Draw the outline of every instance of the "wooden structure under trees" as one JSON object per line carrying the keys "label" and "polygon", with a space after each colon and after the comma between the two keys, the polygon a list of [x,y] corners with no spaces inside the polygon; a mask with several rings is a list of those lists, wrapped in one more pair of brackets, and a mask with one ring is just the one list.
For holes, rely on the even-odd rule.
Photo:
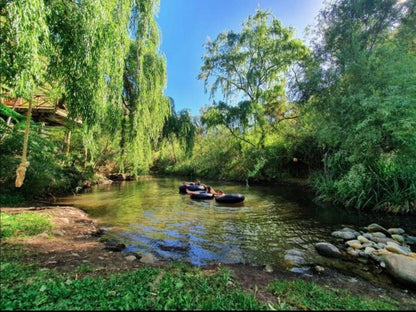
{"label": "wooden structure under trees", "polygon": [[[49,126],[65,126],[68,121],[69,121],[68,116],[69,113],[65,107],[64,102],[64,97],[54,103],[50,101],[46,95],[35,95],[32,105],[32,120],[36,122],[45,122]],[[12,99],[5,97],[0,98],[2,104],[4,104],[10,108],[23,115],[27,113],[29,109],[29,101],[21,98],[16,98]],[[71,121],[82,125],[82,121],[80,119],[72,120]]]}

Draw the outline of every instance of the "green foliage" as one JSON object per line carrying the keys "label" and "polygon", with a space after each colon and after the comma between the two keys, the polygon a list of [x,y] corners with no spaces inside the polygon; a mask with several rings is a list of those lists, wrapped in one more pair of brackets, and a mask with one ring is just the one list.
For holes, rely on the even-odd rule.
{"label": "green foliage", "polygon": [[269,285],[268,289],[274,293],[280,303],[280,308],[286,310],[298,310],[302,309],[313,310],[350,310],[354,311],[361,310],[398,310],[397,303],[391,301],[369,299],[351,295],[347,290],[339,289],[326,289],[313,283],[307,282],[301,280],[291,281],[278,281],[276,280]]}
{"label": "green foliage", "polygon": [[0,56],[1,87],[6,86],[9,90],[13,90],[15,96],[30,99],[33,95],[33,91],[42,80],[46,70],[47,65],[44,56],[48,47],[48,29],[46,23],[46,11],[43,0],[23,1],[13,1],[7,0],[3,1],[0,13],[0,26],[2,30],[0,33]]}
{"label": "green foliage", "polygon": [[0,104],[0,115],[8,118],[9,117],[15,121],[16,122],[21,122],[24,118],[24,116],[23,116],[17,112],[11,109],[7,106],[3,104]]}
{"label": "green foliage", "polygon": [[60,274],[54,271],[42,272],[33,267],[20,265],[11,261],[2,262],[1,267],[2,282],[1,287],[2,297],[0,309],[5,310],[30,310],[34,309],[51,310],[118,310],[122,309],[131,310],[254,310],[265,309],[250,295],[244,294],[239,287],[235,289],[229,285],[232,279],[228,271],[223,270],[213,275],[204,276],[200,269],[193,269],[186,266],[181,267],[176,265],[166,269],[146,268],[131,272],[103,277],[94,277],[86,276],[82,278],[75,276]]}
{"label": "green foliage", "polygon": [[5,127],[6,131],[2,133],[3,139],[0,143],[0,176],[2,177],[0,181],[0,200],[3,205],[16,204],[17,199],[27,200],[29,201],[39,197],[43,194],[69,191],[74,189],[83,175],[82,166],[77,166],[73,163],[67,162],[67,166],[62,166],[62,161],[66,160],[62,154],[61,141],[57,139],[56,134],[34,124],[31,125],[31,138],[28,143],[28,161],[31,163],[27,170],[25,182],[21,188],[15,188],[14,184],[15,176],[15,171],[18,166],[19,160],[15,155],[20,155],[23,143],[23,134],[19,129],[22,124],[17,124],[13,128]]}
{"label": "green foliage", "polygon": [[268,134],[275,130],[274,125],[284,120],[296,118],[296,109],[286,102],[285,91],[285,76],[292,65],[307,56],[308,51],[299,39],[293,39],[293,30],[282,26],[280,22],[267,11],[257,10],[254,16],[249,16],[242,26],[242,31],[238,33],[231,31],[223,32],[213,41],[208,41],[205,45],[207,54],[203,57],[204,63],[198,78],[205,80],[205,87],[212,79],[211,94],[212,98],[218,90],[230,104],[223,102],[215,103],[203,113],[201,121],[209,127],[221,125],[227,128],[235,138],[258,148],[262,148]]}
{"label": "green foliage", "polygon": [[25,213],[12,214],[2,213],[0,215],[1,220],[0,237],[3,239],[11,237],[33,236],[44,232],[52,229],[52,224],[48,218],[48,215],[42,215],[31,212]]}
{"label": "green foliage", "polygon": [[[399,4],[395,1],[345,1],[341,0],[329,5],[321,12],[319,34],[323,40],[317,42],[314,51],[314,61],[309,63],[304,76],[307,80],[303,99],[309,101],[313,122],[319,126],[316,131],[318,142],[326,151],[324,172],[316,176],[312,181],[321,199],[360,209],[373,209],[404,213],[414,211],[414,174],[414,161],[416,154],[416,134],[413,130],[416,126],[416,106],[414,106],[416,77],[416,53],[403,39],[416,38],[416,33],[407,22],[415,11],[402,9],[404,4]],[[401,19],[404,23],[398,24]]]}
{"label": "green foliage", "polygon": [[125,66],[123,76],[123,102],[122,127],[120,145],[120,153],[118,161],[120,170],[134,175],[148,173],[149,167],[152,163],[152,153],[155,149],[163,130],[165,120],[170,114],[170,103],[163,93],[166,82],[166,66],[164,58],[159,53],[159,33],[154,16],[157,11],[158,1],[140,1],[135,4],[132,13],[133,27],[135,40],[131,40],[129,44],[129,50],[125,58]]}

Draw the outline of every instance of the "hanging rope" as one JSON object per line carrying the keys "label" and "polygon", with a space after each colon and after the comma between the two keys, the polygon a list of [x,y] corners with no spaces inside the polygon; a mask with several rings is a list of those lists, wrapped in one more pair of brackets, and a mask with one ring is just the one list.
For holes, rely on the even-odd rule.
{"label": "hanging rope", "polygon": [[30,163],[26,160],[29,132],[31,118],[32,106],[32,96],[29,101],[29,106],[26,121],[26,125],[24,139],[22,156],[22,160],[19,166],[16,171],[16,175],[15,186],[19,188],[23,185],[23,180],[24,182],[26,170]]}

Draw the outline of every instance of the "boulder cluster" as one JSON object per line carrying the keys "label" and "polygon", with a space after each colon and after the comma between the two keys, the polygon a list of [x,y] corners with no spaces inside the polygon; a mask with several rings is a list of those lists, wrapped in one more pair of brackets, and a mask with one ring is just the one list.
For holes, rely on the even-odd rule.
{"label": "boulder cluster", "polygon": [[349,259],[355,259],[361,262],[366,263],[373,261],[377,263],[387,271],[394,279],[411,287],[416,287],[416,253],[410,248],[416,248],[416,237],[409,235],[401,228],[391,228],[387,229],[375,223],[363,228],[359,231],[349,228],[344,228],[331,233],[337,243],[336,245],[326,242],[317,243],[315,247],[318,253],[324,256],[329,257]]}

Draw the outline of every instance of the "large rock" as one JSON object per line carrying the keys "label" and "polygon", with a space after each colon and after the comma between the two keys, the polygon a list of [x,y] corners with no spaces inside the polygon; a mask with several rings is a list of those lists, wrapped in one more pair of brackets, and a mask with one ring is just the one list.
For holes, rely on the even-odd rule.
{"label": "large rock", "polygon": [[331,257],[338,258],[342,256],[342,255],[339,249],[335,246],[329,243],[325,242],[320,242],[315,245],[315,247],[319,254],[320,254],[327,257]]}
{"label": "large rock", "polygon": [[380,232],[384,233],[387,237],[391,237],[391,235],[389,231],[383,227],[375,223],[368,225],[367,230],[370,232]]}
{"label": "large rock", "polygon": [[416,288],[416,258],[409,257],[404,255],[396,254],[388,253],[390,254],[381,254],[380,257],[384,262],[386,267],[387,272],[398,281],[414,288]]}

